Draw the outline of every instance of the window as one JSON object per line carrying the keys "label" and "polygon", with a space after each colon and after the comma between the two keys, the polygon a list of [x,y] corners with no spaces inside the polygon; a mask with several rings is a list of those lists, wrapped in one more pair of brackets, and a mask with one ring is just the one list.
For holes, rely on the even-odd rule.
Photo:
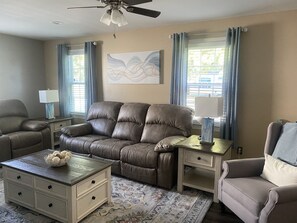
{"label": "window", "polygon": [[85,89],[85,67],[84,52],[81,48],[81,50],[69,50],[69,60],[70,88],[70,112],[73,113],[85,113],[86,98]]}
{"label": "window", "polygon": [[195,97],[200,96],[204,96],[206,97],[211,96],[218,97],[222,96],[223,72],[224,67],[225,41],[225,37],[218,37],[214,38],[190,38],[188,46],[188,60],[187,83],[187,98],[186,105],[191,108],[195,109]]}

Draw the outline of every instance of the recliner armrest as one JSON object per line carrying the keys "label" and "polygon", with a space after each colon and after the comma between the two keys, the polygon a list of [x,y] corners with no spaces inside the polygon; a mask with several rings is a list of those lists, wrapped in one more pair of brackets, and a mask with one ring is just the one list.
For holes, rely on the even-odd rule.
{"label": "recliner armrest", "polygon": [[262,173],[265,161],[264,157],[260,157],[262,158],[252,158],[240,159],[224,161],[223,164],[223,173],[221,177],[221,179],[225,178],[229,178],[246,177],[258,176]]}
{"label": "recliner armrest", "polygon": [[174,150],[176,144],[180,142],[181,141],[186,139],[186,137],[182,136],[169,136],[171,137],[167,137],[159,141],[156,145],[154,149],[155,152],[170,152]]}
{"label": "recliner armrest", "polygon": [[21,128],[22,130],[29,131],[40,131],[48,127],[48,123],[46,121],[30,120],[26,120],[22,123]]}
{"label": "recliner armrest", "polygon": [[67,135],[71,137],[83,136],[84,135],[91,134],[92,132],[92,127],[90,123],[81,123],[83,124],[78,124],[65,127],[64,126],[61,130],[62,133]]}
{"label": "recliner armrest", "polygon": [[276,187],[271,189],[269,193],[269,201],[270,199],[276,201],[278,202],[276,203],[283,203],[295,201],[296,203],[297,199],[297,186],[296,184],[292,184],[292,185]]}
{"label": "recliner armrest", "polygon": [[[277,186],[271,189],[270,189],[267,202],[261,212],[259,222],[263,223],[264,222],[295,222],[297,218],[297,212],[295,211],[297,202],[297,187],[296,183],[291,185],[278,187]],[[290,210],[292,211],[288,211],[284,214],[283,211],[285,210]]]}

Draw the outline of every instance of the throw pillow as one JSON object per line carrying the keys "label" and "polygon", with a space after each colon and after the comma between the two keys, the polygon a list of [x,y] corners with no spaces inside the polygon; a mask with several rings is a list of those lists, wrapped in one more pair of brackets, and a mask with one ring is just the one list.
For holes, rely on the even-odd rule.
{"label": "throw pillow", "polygon": [[293,166],[273,157],[267,154],[265,154],[265,162],[263,170],[261,177],[265,179],[278,186],[283,186],[297,183],[297,167]]}
{"label": "throw pillow", "polygon": [[297,166],[297,123],[286,123],[283,127],[281,135],[279,138],[274,151],[272,155],[275,158],[280,159],[286,162],[295,166]]}

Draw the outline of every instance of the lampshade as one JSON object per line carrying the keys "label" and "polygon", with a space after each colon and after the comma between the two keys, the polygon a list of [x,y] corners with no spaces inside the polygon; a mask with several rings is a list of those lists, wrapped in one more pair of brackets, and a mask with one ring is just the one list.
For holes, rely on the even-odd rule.
{"label": "lampshade", "polygon": [[195,97],[195,114],[196,116],[205,117],[219,117],[223,115],[223,101],[222,97]]}
{"label": "lampshade", "polygon": [[40,103],[49,103],[58,102],[59,100],[58,90],[40,90],[39,93],[39,99]]}
{"label": "lampshade", "polygon": [[100,20],[100,22],[105,23],[103,24],[110,25],[112,23],[118,25],[120,27],[128,24],[127,20],[126,19],[121,10],[120,10],[116,8],[112,8],[112,9],[107,10],[105,14],[103,14]]}
{"label": "lampshade", "polygon": [[100,22],[101,22],[109,26],[111,22],[111,10],[107,10],[106,13],[103,14],[100,20]]}

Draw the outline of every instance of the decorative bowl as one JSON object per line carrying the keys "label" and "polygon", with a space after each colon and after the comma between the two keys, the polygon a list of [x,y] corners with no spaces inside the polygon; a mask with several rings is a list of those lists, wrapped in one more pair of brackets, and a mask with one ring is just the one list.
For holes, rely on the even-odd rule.
{"label": "decorative bowl", "polygon": [[62,151],[55,151],[52,153],[51,153],[44,157],[46,163],[51,166],[54,167],[58,167],[66,165],[67,163],[70,159],[72,155],[73,154],[69,151],[64,150]]}

